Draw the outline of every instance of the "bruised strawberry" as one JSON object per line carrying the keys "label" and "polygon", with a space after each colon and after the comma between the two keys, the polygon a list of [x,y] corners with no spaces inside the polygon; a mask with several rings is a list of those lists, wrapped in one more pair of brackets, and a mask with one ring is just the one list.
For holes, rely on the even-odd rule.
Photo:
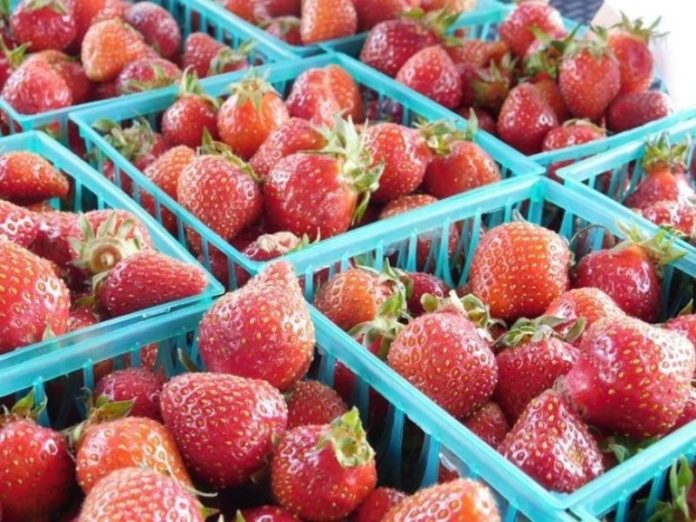
{"label": "bruised strawberry", "polygon": [[668,116],[674,112],[672,101],[668,94],[657,91],[648,91],[644,92],[634,92],[618,95],[607,110],[607,127],[614,132],[620,132],[638,127]]}
{"label": "bruised strawberry", "polygon": [[307,380],[298,382],[286,395],[286,401],[288,408],[288,423],[287,427],[289,430],[299,426],[328,424],[348,411],[346,404],[337,392],[319,381]]}
{"label": "bruised strawberry", "polygon": [[419,51],[408,59],[397,73],[396,80],[439,103],[447,108],[454,109],[462,102],[462,84],[460,76],[454,63],[445,50],[439,46],[430,46]]}
{"label": "bruised strawberry", "polygon": [[534,154],[541,151],[543,141],[548,132],[559,125],[555,112],[539,92],[533,84],[521,84],[511,90],[502,107],[497,120],[497,130],[500,138],[520,151],[526,154]]}
{"label": "bruised strawberry", "polygon": [[358,508],[352,517],[352,522],[381,522],[385,515],[395,506],[407,497],[405,493],[391,488],[383,487],[379,487],[372,491]]}
{"label": "bruised strawberry", "polygon": [[500,25],[500,37],[517,56],[523,57],[527,51],[528,47],[533,43],[536,38],[533,29],[535,28],[549,34],[564,32],[563,21],[559,12],[553,7],[542,1],[528,1],[520,4],[512,11]]}
{"label": "bruised strawberry", "polygon": [[353,0],[303,0],[302,4],[300,32],[303,44],[310,44],[326,40],[349,36],[356,33],[358,26],[358,19]]}
{"label": "bruised strawberry", "polygon": [[105,396],[111,401],[133,401],[128,415],[135,417],[146,417],[154,420],[161,421],[160,402],[160,397],[163,381],[150,370],[145,368],[128,368],[115,371],[101,378],[97,383],[94,393],[95,397]]}
{"label": "bruised strawberry", "polygon": [[172,59],[179,50],[181,43],[181,34],[176,20],[169,12],[159,5],[149,1],[142,1],[132,4],[125,12],[123,20],[143,35],[145,42],[156,50],[160,56],[166,59]]}
{"label": "bruised strawberry", "polygon": [[60,0],[22,0],[12,13],[9,20],[14,38],[21,44],[28,43],[30,51],[34,52],[49,49],[61,50],[66,48],[74,39],[76,35],[76,25],[72,2]]}
{"label": "bruised strawberry", "polygon": [[493,402],[488,402],[472,414],[463,422],[465,426],[485,442],[496,449],[504,439],[510,428],[503,412],[497,404]]}
{"label": "bruised strawberry", "polygon": [[137,59],[126,65],[117,76],[115,85],[117,94],[122,95],[146,91],[171,85],[177,82],[180,78],[182,73],[178,67],[173,63],[167,60],[160,58],[148,58]]}

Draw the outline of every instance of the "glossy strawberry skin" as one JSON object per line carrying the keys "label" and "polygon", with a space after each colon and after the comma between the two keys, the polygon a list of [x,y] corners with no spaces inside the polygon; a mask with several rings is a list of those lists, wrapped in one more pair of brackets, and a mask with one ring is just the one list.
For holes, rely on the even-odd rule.
{"label": "glossy strawberry skin", "polygon": [[120,20],[116,19],[109,19],[94,24],[88,29],[83,41],[81,51],[81,59],[87,76],[90,80],[100,82],[107,82],[115,80],[123,68],[136,59],[146,57],[151,54],[155,54],[145,43],[141,34]]}
{"label": "glossy strawberry skin", "polygon": [[533,154],[541,152],[543,141],[548,132],[558,126],[558,121],[555,113],[551,107],[532,84],[521,84],[511,90],[502,106],[497,122],[498,135],[506,142],[525,154]]}
{"label": "glossy strawberry skin", "polygon": [[487,402],[473,413],[464,421],[464,425],[486,443],[495,448],[503,441],[510,428],[505,415],[498,404],[491,402]]}
{"label": "glossy strawberry skin", "polygon": [[170,59],[178,52],[181,42],[181,36],[178,24],[172,15],[162,7],[154,3],[148,1],[133,4],[125,12],[124,20],[143,35],[146,43],[156,49],[160,56]]}
{"label": "glossy strawberry skin", "polygon": [[609,105],[619,93],[620,87],[620,71],[616,59],[610,54],[606,54],[596,57],[588,50],[584,50],[575,55],[564,58],[559,69],[558,83],[564,100],[567,107],[576,117],[597,120],[602,116]]}
{"label": "glossy strawberry skin", "polygon": [[41,61],[33,61],[28,64],[21,66],[10,75],[2,89],[1,97],[18,112],[24,114],[34,114],[67,107],[73,104],[72,92],[62,76],[48,64]]}
{"label": "glossy strawberry skin", "polygon": [[432,274],[420,272],[414,272],[407,274],[411,287],[411,293],[408,297],[407,303],[407,307],[410,313],[415,317],[423,314],[424,310],[421,301],[423,295],[428,294],[440,298],[446,297],[449,291],[449,287],[440,279]]}
{"label": "glossy strawberry skin", "polygon": [[111,401],[133,401],[129,414],[134,417],[145,417],[161,422],[160,397],[163,381],[151,371],[145,368],[128,368],[110,373],[99,380],[94,391],[94,397],[106,396]]}
{"label": "glossy strawberry skin", "polygon": [[33,215],[31,211],[5,200],[0,200],[0,239],[6,239],[20,246],[27,248],[35,239],[38,232],[39,218]]}
{"label": "glossy strawberry skin", "polygon": [[358,25],[357,14],[352,0],[303,0],[302,5],[300,33],[304,45],[331,39],[349,36],[356,33]]}
{"label": "glossy strawberry skin", "polygon": [[563,21],[558,11],[544,2],[526,2],[517,6],[500,26],[500,35],[502,39],[517,56],[524,56],[529,46],[534,42],[535,37],[530,28],[535,27],[549,34],[553,34],[557,32],[564,32]]}
{"label": "glossy strawberry skin", "polygon": [[692,387],[689,394],[686,404],[681,415],[677,420],[675,424],[672,429],[674,431],[696,420],[696,388]]}
{"label": "glossy strawberry skin", "polygon": [[404,84],[447,108],[454,109],[462,102],[462,84],[460,76],[453,61],[441,46],[431,46],[419,51],[407,60],[396,75],[396,80]]}
{"label": "glossy strawberry skin", "polygon": [[35,61],[42,61],[49,64],[52,69],[59,74],[70,90],[72,97],[72,103],[76,105],[89,101],[92,95],[93,84],[87,79],[84,69],[81,64],[73,58],[62,52],[53,50],[46,50],[41,52],[31,54],[23,63]]}
{"label": "glossy strawberry skin", "polygon": [[287,423],[287,410],[281,394],[265,381],[242,378],[226,374],[206,373],[191,373],[174,377],[164,387],[161,398],[162,412],[166,425],[173,434],[191,472],[206,483],[219,488],[235,486],[243,483],[254,473],[264,466],[265,460],[273,449],[273,439],[284,431]]}
{"label": "glossy strawberry skin", "polygon": [[176,101],[163,113],[161,126],[164,139],[171,145],[185,145],[191,148],[195,148],[201,146],[203,133],[206,129],[214,140],[218,139],[217,120],[217,112],[210,102],[204,98],[193,94],[187,94]]}
{"label": "glossy strawberry skin", "polygon": [[642,92],[647,91],[651,84],[653,79],[653,57],[648,45],[644,40],[627,33],[620,32],[615,34],[610,35],[608,42],[619,63],[621,79],[621,93],[638,92]]}
{"label": "glossy strawberry skin", "polygon": [[665,327],[669,330],[675,331],[687,337],[694,346],[696,351],[696,314],[685,314],[669,320],[665,323]]}
{"label": "glossy strawberry skin", "polygon": [[630,208],[641,210],[661,201],[672,201],[684,204],[689,204],[689,200],[696,195],[686,175],[666,168],[660,168],[658,169],[649,171],[636,187],[635,191],[628,195],[624,201],[624,205]]}
{"label": "glossy strawberry skin", "polygon": [[69,189],[68,179],[42,157],[34,153],[22,151],[12,151],[0,155],[0,197],[14,202],[18,204],[29,204],[56,197],[65,197]]}
{"label": "glossy strawberry skin", "polygon": [[674,201],[663,200],[652,204],[639,211],[645,218],[657,225],[670,227],[684,235],[688,241],[692,241],[696,236],[696,207],[689,204],[684,204]]}
{"label": "glossy strawberry skin", "polygon": [[380,522],[390,509],[395,506],[407,497],[406,493],[387,487],[379,487],[372,491],[356,511],[353,516],[352,522]]}
{"label": "glossy strawberry skin", "polygon": [[297,383],[286,395],[286,401],[288,409],[288,423],[287,427],[289,430],[299,426],[328,424],[337,417],[341,416],[348,411],[346,404],[337,392],[319,381],[305,380]]}
{"label": "glossy strawberry skin", "polygon": [[610,105],[607,112],[607,127],[614,132],[620,132],[638,127],[668,116],[674,111],[671,99],[667,94],[657,91],[648,91],[646,92],[635,92],[619,95]]}
{"label": "glossy strawberry skin", "polygon": [[44,6],[36,0],[23,0],[13,11],[9,20],[13,35],[19,43],[30,43],[30,51],[34,52],[49,49],[63,50],[72,42],[76,35],[76,26],[72,3],[55,1]]}
{"label": "glossy strawberry skin", "polygon": [[[543,141],[542,150],[544,152],[587,143],[605,138],[606,134],[599,128],[593,125],[582,123],[582,119],[579,122],[571,125],[566,124],[552,129],[547,133]],[[556,162],[549,166],[548,174],[551,179],[559,180],[556,171],[561,168],[569,165],[574,162],[570,160]]]}

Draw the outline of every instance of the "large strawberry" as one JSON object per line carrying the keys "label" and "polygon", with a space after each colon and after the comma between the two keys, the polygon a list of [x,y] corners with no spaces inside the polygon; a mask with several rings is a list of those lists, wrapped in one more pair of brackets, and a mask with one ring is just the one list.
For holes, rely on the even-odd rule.
{"label": "large strawberry", "polygon": [[658,91],[649,91],[645,92],[633,92],[622,94],[616,97],[609,107],[607,113],[607,127],[614,132],[620,132],[638,127],[648,123],[665,117],[674,112],[672,101],[669,95]]}
{"label": "large strawberry", "polygon": [[558,126],[556,114],[534,85],[527,83],[523,83],[512,89],[502,105],[497,121],[497,131],[500,138],[520,151],[526,154],[534,154],[541,151],[544,138],[550,130]]}
{"label": "large strawberry", "polygon": [[456,480],[421,490],[400,502],[394,507],[382,518],[382,522],[409,522],[415,520],[441,519],[450,521],[457,520],[472,522],[501,522],[501,517],[493,493],[487,486],[480,482],[468,479],[456,479]]}
{"label": "large strawberry", "polygon": [[528,1],[519,4],[500,25],[500,36],[517,56],[523,57],[529,47],[536,39],[534,29],[540,30],[547,34],[564,33],[563,21],[559,12],[553,7],[542,1]]}
{"label": "large strawberry", "polygon": [[4,281],[0,287],[0,308],[3,312],[0,316],[0,353],[11,351],[22,346],[40,341],[47,335],[60,335],[66,332],[70,306],[69,293],[64,283],[57,275],[52,264],[14,243],[0,238],[0,280]]}
{"label": "large strawberry", "polygon": [[2,89],[0,96],[4,100],[18,112],[24,114],[34,114],[67,107],[73,104],[73,97],[70,87],[60,73],[48,63],[42,60],[30,60],[20,66],[10,75]]}
{"label": "large strawberry", "polygon": [[139,58],[147,57],[149,52],[154,53],[145,43],[141,34],[119,19],[109,19],[94,24],[88,29],[83,41],[81,51],[81,60],[88,78],[93,81],[106,82],[113,81],[127,64]]}
{"label": "large strawberry", "polygon": [[693,345],[680,334],[649,325],[637,319],[626,317],[619,319],[607,319],[596,322],[585,335],[580,346],[580,359],[562,381],[565,393],[573,405],[590,424],[617,434],[640,439],[667,433],[676,422],[686,405],[696,364],[696,356]]}
{"label": "large strawberry", "polygon": [[355,7],[352,0],[303,0],[302,5],[300,34],[303,44],[310,44],[326,40],[353,35],[358,29],[358,19]]}
{"label": "large strawberry", "polygon": [[496,227],[486,232],[481,239],[474,255],[470,275],[471,291],[489,306],[492,316],[506,320],[514,320],[521,317],[536,317],[542,314],[551,302],[569,288],[570,283],[568,272],[571,261],[571,254],[565,239],[553,232],[537,225],[525,222],[511,222]]}
{"label": "large strawberry", "polygon": [[619,30],[611,34],[608,39],[609,45],[617,58],[620,66],[621,82],[621,93],[646,91],[651,85],[653,78],[653,56],[649,47],[650,39],[655,36],[660,36],[655,32],[660,20],[658,19],[649,26],[644,28],[642,18],[632,21],[622,12],[622,22],[613,26]]}
{"label": "large strawberry", "polygon": [[338,393],[333,389],[318,381],[312,380],[305,380],[297,383],[286,395],[286,401],[288,409],[288,430],[300,426],[322,424],[327,424],[349,411],[346,404]]}
{"label": "large strawberry", "polygon": [[62,50],[72,42],[76,35],[76,26],[72,2],[60,0],[22,0],[14,10],[10,18],[10,24],[14,38],[21,44],[25,43],[29,44],[29,49],[33,52],[48,49]]}
{"label": "large strawberry", "polygon": [[171,85],[177,82],[182,75],[181,70],[173,63],[160,57],[144,57],[133,61],[126,65],[120,72],[115,81],[116,93],[120,95],[146,91]]}
{"label": "large strawberry", "polygon": [[181,34],[176,19],[165,9],[161,6],[149,1],[133,3],[125,12],[123,20],[143,35],[146,43],[154,48],[163,58],[172,59],[179,50],[181,42]]}
{"label": "large strawberry", "polygon": [[446,51],[441,47],[436,45],[422,49],[408,59],[399,70],[396,76],[396,80],[450,109],[456,108],[462,100],[462,81],[454,63]]}
{"label": "large strawberry", "polygon": [[164,387],[161,397],[162,412],[166,425],[173,434],[191,472],[206,483],[218,488],[237,486],[247,481],[253,474],[261,469],[273,449],[274,439],[286,429],[287,411],[282,395],[267,382],[218,373],[189,373],[172,378]]}
{"label": "large strawberry", "polygon": [[201,79],[208,76],[244,69],[248,66],[248,55],[251,49],[252,45],[248,43],[242,43],[237,49],[233,49],[219,42],[209,35],[201,32],[194,32],[187,37],[184,46],[181,62],[183,70],[190,67]]}
{"label": "large strawberry", "polygon": [[36,239],[40,218],[39,216],[35,216],[31,211],[7,201],[0,199],[0,239],[6,239],[26,248]]}
{"label": "large strawberry", "polygon": [[548,489],[561,492],[573,492],[603,473],[602,456],[595,440],[580,418],[576,416],[557,392],[549,390],[536,397],[526,408],[498,449],[509,460]]}
{"label": "large strawberry", "polygon": [[160,405],[160,397],[162,386],[162,379],[147,368],[135,367],[115,371],[106,375],[99,380],[94,391],[94,397],[106,396],[109,401],[132,401],[129,414],[134,417],[146,417],[157,421],[161,420]]}
{"label": "large strawberry", "polygon": [[353,407],[351,411],[336,419],[330,424],[303,426],[287,431],[282,437],[274,453],[271,465],[271,486],[274,496],[282,506],[308,521],[335,520],[346,517],[355,510],[376,486],[377,476],[374,452],[370,446],[361,423],[358,410]]}

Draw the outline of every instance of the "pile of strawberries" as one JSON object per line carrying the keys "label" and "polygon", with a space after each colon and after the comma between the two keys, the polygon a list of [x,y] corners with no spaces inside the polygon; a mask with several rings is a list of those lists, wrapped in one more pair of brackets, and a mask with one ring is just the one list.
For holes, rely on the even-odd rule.
{"label": "pile of strawberries", "polygon": [[[558,492],[573,492],[614,465],[663,436],[696,419],[696,388],[692,387],[696,365],[696,315],[689,310],[663,324],[655,324],[661,314],[661,267],[682,255],[673,251],[666,231],[649,240],[632,230],[627,241],[582,255],[575,264],[568,242],[552,230],[523,221],[513,221],[485,231],[473,255],[467,284],[455,291],[429,272],[408,273],[388,267],[383,273],[355,264],[320,287],[313,300],[318,309],[427,396],[545,487]],[[433,249],[434,233],[420,235],[418,250]],[[584,252],[591,236],[582,229],[573,242]],[[458,258],[453,256],[452,266],[459,266]],[[338,390],[344,377],[336,377]]]}
{"label": "pile of strawberries", "polygon": [[402,13],[416,9],[430,11],[445,8],[456,14],[475,9],[477,0],[304,0],[225,0],[222,4],[231,12],[243,19],[264,28],[267,32],[291,45],[308,45],[328,40],[350,36],[360,31],[367,31],[381,22],[398,18]]}
{"label": "pile of strawberries", "polygon": [[[251,259],[263,261],[344,232],[354,226],[389,217],[501,179],[499,167],[487,152],[472,141],[476,129],[460,130],[445,121],[422,123],[413,128],[389,121],[375,122],[367,120],[385,114],[401,121],[401,108],[390,101],[364,101],[361,89],[347,71],[336,65],[308,69],[297,77],[285,101],[266,80],[253,73],[231,87],[232,95],[223,101],[206,95],[192,76],[184,74],[179,99],[162,113],[157,133],[142,119],[125,128],[105,120],[95,124],[107,140],[169,196]],[[216,250],[212,250],[212,270],[221,281],[228,282],[227,259]],[[173,233],[177,228],[176,217],[164,208],[161,222]],[[196,254],[201,254],[200,237],[190,230],[188,238]],[[154,213],[154,200],[149,193],[140,198],[144,208]],[[132,182],[121,172],[121,186],[129,193],[132,189]],[[113,164],[105,162],[104,175],[114,180]],[[344,114],[349,120],[336,119],[336,114]]]}
{"label": "pile of strawberries", "polygon": [[498,27],[499,40],[488,41],[468,38],[465,30],[457,30],[452,36],[446,31],[456,18],[443,13],[421,13],[379,23],[369,33],[360,54],[361,60],[439,103],[468,117],[472,111],[476,113],[482,127],[525,154],[535,154],[601,139],[609,132],[621,132],[664,117],[672,112],[671,101],[666,94],[650,89],[653,79],[653,58],[648,45],[650,37],[655,35],[655,24],[646,28],[640,20],[633,22],[626,19],[609,34],[604,28],[594,28],[582,39],[577,38],[577,29],[568,33],[559,12],[543,1],[531,0],[518,5]]}
{"label": "pile of strawberries", "polygon": [[90,326],[112,317],[117,317],[152,306],[201,293],[208,286],[208,278],[201,269],[171,258],[157,251],[146,227],[128,211],[108,209],[78,213],[54,210],[46,201],[57,197],[68,203],[72,197],[70,180],[42,157],[31,152],[17,151],[0,153],[0,302],[0,354],[55,336]]}
{"label": "pile of strawberries", "polygon": [[250,46],[245,44],[234,50],[204,33],[191,33],[182,44],[182,36],[176,19],[162,7],[152,2],[146,1],[131,4],[123,0],[22,0],[15,10],[6,16],[0,33],[2,52],[0,58],[0,96],[20,114],[35,114],[92,101],[166,86],[179,81],[183,69],[190,68],[200,77],[246,68]]}
{"label": "pile of strawberries", "polygon": [[0,418],[0,455],[13,455],[0,469],[0,512],[4,522],[16,522],[54,516],[58,519],[85,522],[153,520],[183,520],[194,522],[215,519],[282,522],[351,520],[393,522],[411,520],[416,516],[473,522],[499,522],[501,518],[492,492],[482,482],[458,478],[411,495],[378,485],[375,454],[355,408],[350,409],[336,391],[316,380],[303,380],[314,355],[315,334],[309,311],[291,266],[276,262],[242,288],[224,296],[204,315],[200,327],[200,353],[208,371],[192,371],[165,380],[161,373],[144,368],[119,369],[102,377],[95,388],[88,419],[61,433],[38,425],[34,419],[44,405],[35,405],[31,394]]}

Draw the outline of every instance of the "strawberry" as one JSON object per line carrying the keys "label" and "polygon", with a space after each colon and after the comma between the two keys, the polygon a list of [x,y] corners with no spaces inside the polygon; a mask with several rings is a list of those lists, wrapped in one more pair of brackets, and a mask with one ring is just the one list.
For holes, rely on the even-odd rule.
{"label": "strawberry", "polygon": [[517,56],[522,57],[526,54],[527,50],[536,38],[533,29],[535,28],[549,34],[564,32],[563,21],[559,12],[553,7],[542,1],[530,1],[519,4],[506,18],[500,25],[499,32],[502,39]]}
{"label": "strawberry", "polygon": [[247,60],[251,45],[242,43],[237,49],[233,49],[217,41],[207,34],[199,32],[193,32],[187,37],[184,43],[184,49],[181,59],[182,69],[191,68],[200,78],[244,69],[249,65]]}
{"label": "strawberry", "polygon": [[354,522],[380,522],[390,509],[398,504],[408,496],[405,493],[388,487],[378,487],[371,492],[354,513],[351,519]]}
{"label": "strawberry", "polygon": [[6,199],[19,204],[30,204],[55,197],[62,198],[68,195],[69,187],[68,179],[41,156],[27,151],[13,151],[0,154],[0,198]]}
{"label": "strawberry", "polygon": [[471,120],[474,115],[478,123],[478,128],[490,134],[495,135],[497,134],[496,120],[485,109],[463,106],[456,112],[466,120]]}
{"label": "strawberry", "polygon": [[568,47],[559,69],[558,84],[565,103],[570,112],[577,117],[595,120],[601,118],[608,106],[618,95],[620,88],[620,70],[616,58],[607,46],[602,34],[600,40],[584,40]]}
{"label": "strawberry", "polygon": [[310,44],[326,40],[349,36],[356,33],[358,26],[358,19],[355,7],[352,0],[303,0],[301,14],[301,24],[300,31],[303,44]]}
{"label": "strawberry", "polygon": [[70,87],[61,74],[48,63],[42,60],[33,60],[18,67],[8,78],[1,92],[0,97],[4,100],[18,112],[24,114],[34,114],[67,107],[73,105],[73,99]]}
{"label": "strawberry", "polygon": [[373,167],[383,163],[384,169],[379,181],[379,186],[371,197],[377,202],[386,202],[411,193],[417,189],[422,182],[431,159],[431,153],[424,137],[416,130],[393,123],[378,123],[365,129],[365,147],[371,153]]}
{"label": "strawberry", "polygon": [[271,490],[281,506],[305,520],[336,520],[346,517],[357,508],[376,486],[377,476],[374,452],[367,440],[366,434],[361,424],[358,410],[353,407],[351,411],[336,419],[330,424],[302,426],[287,431],[282,437],[273,455],[271,466]]}
{"label": "strawberry", "polygon": [[388,0],[384,1],[374,0],[354,0],[353,2],[358,18],[358,24],[361,31],[368,31],[377,25],[382,22],[389,21],[399,18],[404,12],[416,7],[420,4],[420,0]]}
{"label": "strawberry", "polygon": [[[118,19],[123,20],[125,13],[131,4],[125,0],[107,0],[102,9],[92,20],[92,25],[105,20]],[[154,50],[152,52],[154,56]]]}
{"label": "strawberry", "polygon": [[20,246],[27,248],[35,239],[37,235],[40,218],[34,215],[31,211],[7,201],[0,200],[0,240],[4,239],[15,243]]}
{"label": "strawberry", "polygon": [[106,82],[115,80],[123,68],[131,62],[148,56],[148,48],[143,39],[142,35],[130,26],[117,19],[110,19],[93,24],[88,30],[83,40],[81,51],[81,60],[87,76],[91,81]]}
{"label": "strawberry", "polygon": [[666,329],[680,333],[689,339],[696,349],[696,314],[688,313],[684,313],[668,321],[664,325]]}
{"label": "strawberry", "polygon": [[690,423],[696,419],[696,388],[691,387],[687,401],[687,402],[681,415],[677,420],[675,424],[672,429],[673,431],[678,429]]}
{"label": "strawberry", "polygon": [[525,222],[512,222],[500,225],[486,232],[481,239],[474,255],[469,278],[472,292],[488,305],[492,316],[505,320],[515,320],[521,317],[536,317],[542,314],[552,301],[568,289],[570,283],[568,273],[571,261],[571,254],[566,240],[557,234],[540,226]]}
{"label": "strawberry", "polygon": [[425,312],[422,304],[422,297],[426,294],[439,298],[443,298],[447,296],[450,289],[442,280],[435,276],[428,273],[418,272],[404,273],[401,279],[406,281],[407,294],[408,298],[407,303],[408,311],[415,317],[422,315]]}
{"label": "strawberry", "polygon": [[287,410],[281,394],[265,381],[245,378],[220,373],[189,373],[172,378],[164,387],[161,396],[162,413],[167,427],[173,434],[189,468],[199,479],[212,486],[222,488],[240,485],[263,467],[266,459],[273,449],[274,439],[285,430],[287,419]]}
{"label": "strawberry", "polygon": [[68,319],[67,332],[71,332],[92,326],[101,322],[103,318],[100,313],[96,310],[95,306],[91,304],[85,305],[74,305],[70,312],[70,315]]}
{"label": "strawberry", "polygon": [[94,86],[93,92],[93,96],[95,100],[103,100],[112,98],[117,96],[115,80],[111,82],[99,83]]}
{"label": "strawberry", "polygon": [[117,11],[117,7],[121,0],[71,0],[75,20],[76,34],[70,49],[79,49],[82,43],[84,36],[92,23],[112,14],[115,19],[119,17]]}
{"label": "strawberry", "polygon": [[650,39],[655,36],[659,36],[656,32],[659,19],[649,26],[644,28],[642,19],[631,21],[622,12],[622,21],[614,26],[619,31],[610,35],[608,39],[609,45],[619,62],[621,79],[621,93],[640,92],[647,91],[653,80],[653,71],[654,61],[649,46]]}
{"label": "strawberry", "polygon": [[326,144],[326,139],[314,125],[306,120],[293,117],[272,131],[250,160],[249,164],[261,179],[265,179],[276,164],[282,159],[292,154],[303,151],[321,150]]}
{"label": "strawberry", "polygon": [[543,141],[548,132],[559,125],[556,114],[534,85],[524,83],[512,89],[502,105],[497,121],[497,130],[500,138],[520,151],[526,154],[534,154],[541,151]]}
{"label": "strawberry", "polygon": [[498,40],[494,41],[489,41],[477,39],[467,39],[456,42],[456,45],[452,45],[445,48],[452,59],[457,66],[467,65],[476,68],[486,67],[492,63],[499,63],[503,58],[509,49],[506,43]]}
{"label": "strawberry", "polygon": [[[306,237],[300,238],[289,232],[278,232],[271,234],[263,234],[256,238],[250,243],[240,250],[243,255],[252,260],[257,261],[268,261],[306,247],[308,242]],[[235,267],[237,283],[238,287],[243,286],[249,280],[249,274],[239,265]]]}
{"label": "strawberry", "polygon": [[265,31],[269,34],[276,37],[290,45],[297,46],[302,45],[302,41],[300,31],[301,22],[299,18],[295,16],[282,16],[270,20],[263,26]]}
{"label": "strawberry", "polygon": [[333,125],[338,114],[347,119],[351,117],[354,122],[363,121],[363,105],[359,87],[349,73],[339,66],[335,65],[329,65],[322,68],[311,68],[306,70],[295,79],[290,93],[286,101],[287,108],[291,116],[309,120],[316,124],[323,125]]}
{"label": "strawberry", "polygon": [[312,240],[331,237],[344,232],[363,216],[371,194],[378,186],[378,181],[383,171],[384,165],[372,166],[371,154],[364,144],[364,139],[350,121],[338,120],[333,134],[327,139],[328,145],[320,152],[297,153],[283,158],[269,173],[264,185],[264,220],[274,230],[282,230],[291,232],[298,236],[306,235]]}
{"label": "strawberry", "polygon": [[300,426],[328,424],[334,419],[341,416],[348,411],[346,404],[337,392],[319,381],[307,380],[298,382],[286,395],[286,401],[288,409],[288,423],[287,427],[289,430]]}
{"label": "strawberry", "polygon": [[0,316],[0,353],[5,353],[26,345],[40,341],[48,333],[60,335],[66,332],[70,305],[68,290],[62,280],[58,278],[51,264],[16,244],[0,239],[0,257],[3,261],[0,267],[0,279],[3,283],[0,287],[0,308],[3,312]]}
{"label": "strawberry", "polygon": [[161,6],[149,1],[133,3],[126,11],[123,20],[143,35],[146,44],[152,46],[164,59],[172,59],[179,50],[181,43],[181,34],[176,19]]}
{"label": "strawberry", "polygon": [[430,46],[419,51],[408,59],[397,73],[396,80],[450,109],[456,108],[462,100],[462,84],[459,73],[454,63],[445,50],[439,46]]}
{"label": "strawberry", "polygon": [[500,453],[547,489],[562,492],[573,492],[603,473],[602,456],[595,440],[581,420],[573,412],[558,393],[552,390],[547,390],[529,403],[498,449]]}
{"label": "strawberry", "polygon": [[504,414],[500,407],[495,402],[487,402],[467,418],[464,422],[465,426],[485,442],[494,448],[498,447],[510,429]]}
{"label": "strawberry", "polygon": [[162,386],[162,380],[150,370],[145,368],[128,368],[115,371],[101,378],[97,383],[94,393],[96,397],[105,396],[110,401],[133,401],[129,414],[134,417],[145,417],[161,422],[160,397]]}
{"label": "strawberry", "polygon": [[682,413],[687,402],[696,365],[696,356],[693,345],[682,335],[644,323],[637,319],[625,317],[620,319],[607,319],[596,322],[585,335],[580,346],[581,355],[575,365],[563,380],[563,391],[574,407],[589,424],[617,434],[639,439],[665,434],[670,430]]}
{"label": "strawberry", "polygon": [[619,95],[610,105],[607,112],[607,127],[614,132],[620,132],[638,127],[653,121],[666,117],[674,112],[672,101],[667,94],[657,91],[648,91],[646,92],[632,92]]}
{"label": "strawberry", "polygon": [[171,146],[180,145],[185,145],[191,148],[201,146],[205,130],[214,139],[218,139],[217,122],[217,112],[221,102],[216,98],[207,96],[203,90],[194,71],[188,70],[183,73],[180,84],[178,99],[163,113],[161,123],[162,134],[164,138]]}
{"label": "strawberry", "polygon": [[135,93],[168,86],[177,82],[180,78],[182,74],[179,68],[173,63],[167,60],[160,58],[147,58],[136,59],[124,67],[118,75],[115,81],[116,93],[120,95]]}
{"label": "strawberry", "polygon": [[0,418],[0,455],[3,455],[3,464],[0,468],[0,502],[2,506],[2,519],[7,522],[45,519],[46,515],[56,511],[68,502],[74,480],[74,466],[65,437],[49,428],[39,426],[33,419],[45,405],[39,406],[39,410],[34,409],[34,398],[32,392],[16,404],[9,415]]}
{"label": "strawberry", "polygon": [[382,518],[382,522],[404,522],[421,519],[428,520],[434,519],[453,520],[460,520],[470,522],[500,522],[501,518],[493,494],[489,488],[481,482],[469,479],[457,479],[453,481],[423,489],[401,501]]}
{"label": "strawberry", "polygon": [[[603,139],[606,137],[606,131],[587,120],[580,120],[574,119],[566,121],[560,126],[550,130],[546,135],[543,141],[542,150],[543,152],[555,150]],[[557,170],[573,163],[572,159],[556,162],[549,166],[548,173],[550,178],[558,181]]]}
{"label": "strawberry", "polygon": [[451,304],[425,314],[413,320],[397,334],[389,349],[387,360],[390,366],[449,413],[460,419],[469,415],[489,400],[496,386],[497,370],[495,358],[487,341],[483,339],[477,330],[477,325],[469,319],[463,304],[455,299]]}
{"label": "strawberry", "polygon": [[639,211],[642,216],[663,228],[667,228],[675,234],[683,236],[688,241],[693,241],[696,237],[696,207],[690,204],[683,204],[675,201],[663,200],[652,204]]}
{"label": "strawberry", "polygon": [[553,110],[559,123],[563,123],[570,118],[570,114],[566,106],[558,84],[555,80],[548,78],[542,78],[532,82],[537,91],[541,96]]}
{"label": "strawberry", "polygon": [[203,293],[208,283],[207,275],[199,268],[182,262],[155,251],[146,250],[130,256],[117,263],[111,271],[104,273],[104,277],[99,281],[97,291],[99,303],[111,317],[124,315],[150,307]]}
{"label": "strawberry", "polygon": [[260,21],[258,5],[260,3],[255,0],[224,0],[223,5],[228,11],[247,21],[255,24]]}
{"label": "strawberry", "polygon": [[217,116],[217,125],[221,140],[229,146],[233,152],[245,160],[249,160],[272,132],[286,122],[289,118],[288,111],[281,97],[269,83],[257,76],[249,76],[231,87],[232,94],[221,106]]}
{"label": "strawberry", "polygon": [[464,81],[466,74],[462,78],[462,84],[464,88],[463,103],[482,107],[493,112],[498,113],[510,90],[512,84],[515,79],[514,74],[515,61],[507,53],[499,63],[492,62],[489,66],[477,69],[470,79]]}
{"label": "strawberry", "polygon": [[107,520],[164,520],[180,518],[189,522],[204,522],[206,517],[200,504],[189,490],[174,479],[161,473],[136,467],[130,467],[113,472],[97,484],[86,498],[82,507],[79,518],[79,522],[101,522]]}
{"label": "strawberry", "polygon": [[294,514],[278,506],[272,506],[263,506],[250,509],[246,509],[238,513],[236,520],[240,520],[239,516],[240,514],[244,522],[301,522]]}
{"label": "strawberry", "polygon": [[92,84],[87,78],[84,70],[79,61],[59,51],[51,50],[46,50],[30,55],[25,62],[30,62],[36,60],[42,60],[48,63],[63,79],[66,83],[72,95],[72,103],[76,105],[89,101],[92,94]]}
{"label": "strawberry", "polygon": [[35,0],[22,0],[12,13],[10,17],[10,25],[14,38],[21,44],[28,43],[30,51],[34,52],[49,49],[63,50],[72,42],[76,35],[76,27],[72,3],[61,0],[51,0],[47,1]]}
{"label": "strawberry", "polygon": [[2,89],[13,71],[17,69],[23,63],[28,47],[27,43],[11,49],[2,43],[2,37],[0,37],[0,49],[2,52],[0,55],[0,90]]}
{"label": "strawberry", "polygon": [[[315,339],[314,328],[293,268],[283,261],[271,265],[243,287],[220,298],[203,318],[200,329],[199,350],[206,368],[251,378],[264,379],[280,390],[287,390],[305,375],[312,360]],[[238,325],[247,325],[246,329]]]}

